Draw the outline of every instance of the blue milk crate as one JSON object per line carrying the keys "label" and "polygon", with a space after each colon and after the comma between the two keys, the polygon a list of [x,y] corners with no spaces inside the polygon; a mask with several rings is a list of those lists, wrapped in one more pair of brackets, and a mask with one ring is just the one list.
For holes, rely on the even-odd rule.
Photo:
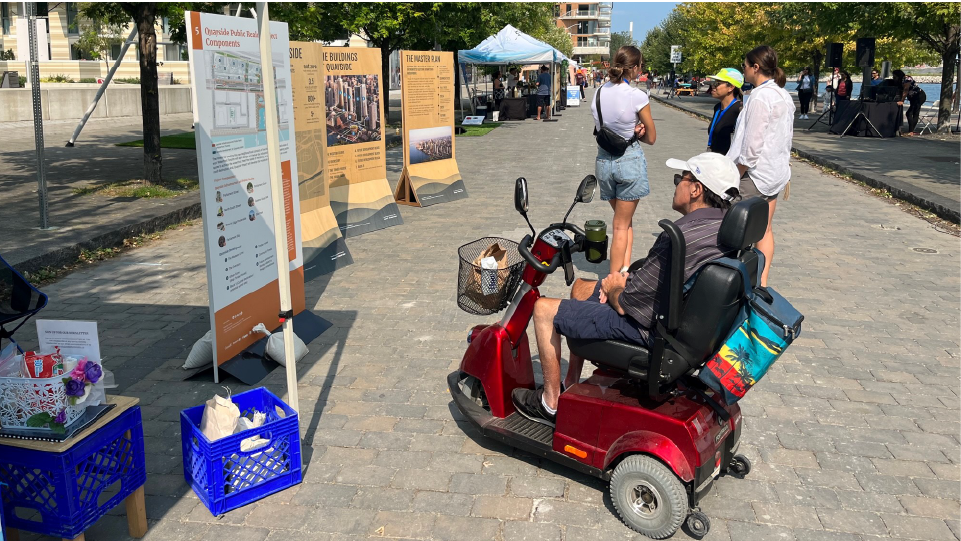
{"label": "blue milk crate", "polygon": [[[8,485],[1,490],[5,526],[60,538],[74,539],[146,482],[146,473],[142,424],[140,407],[132,407],[64,452],[49,452],[7,447],[0,452],[0,482]],[[23,518],[16,512],[18,508],[33,514],[31,518]]]}
{"label": "blue milk crate", "polygon": [[[302,482],[301,444],[299,437],[299,423],[297,413],[274,394],[264,388],[257,388],[231,397],[243,416],[251,417],[256,410],[266,414],[266,421],[261,427],[244,431],[211,442],[201,433],[200,426],[205,404],[181,411],[181,427],[184,475],[186,480],[214,516],[220,515]],[[241,442],[254,435],[271,441],[267,445],[248,452],[241,451]]]}

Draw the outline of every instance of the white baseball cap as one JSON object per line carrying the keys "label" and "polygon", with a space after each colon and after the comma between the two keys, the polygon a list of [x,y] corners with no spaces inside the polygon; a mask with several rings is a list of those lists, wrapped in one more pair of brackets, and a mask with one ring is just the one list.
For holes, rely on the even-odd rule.
{"label": "white baseball cap", "polygon": [[696,179],[721,198],[728,201],[734,198],[725,192],[732,188],[738,189],[740,184],[740,175],[736,166],[732,160],[721,154],[710,152],[704,152],[685,161],[677,159],[667,159],[666,164],[668,168],[691,172]]}

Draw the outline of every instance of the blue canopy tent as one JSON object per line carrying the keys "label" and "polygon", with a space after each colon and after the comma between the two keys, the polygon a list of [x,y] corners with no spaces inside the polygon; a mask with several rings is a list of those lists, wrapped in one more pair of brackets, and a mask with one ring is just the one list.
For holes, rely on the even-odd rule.
{"label": "blue canopy tent", "polygon": [[[480,65],[542,64],[550,64],[552,82],[555,63],[559,64],[565,60],[576,67],[575,62],[553,47],[522,32],[508,24],[496,34],[485,39],[473,49],[458,51],[458,61],[462,68],[465,64]],[[463,102],[460,108],[463,112]]]}

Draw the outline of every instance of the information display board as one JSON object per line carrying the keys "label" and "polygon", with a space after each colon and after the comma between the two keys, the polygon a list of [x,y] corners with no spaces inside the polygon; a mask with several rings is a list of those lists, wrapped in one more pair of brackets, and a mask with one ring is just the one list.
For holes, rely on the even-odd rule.
{"label": "information display board", "polygon": [[353,262],[330,205],[330,196],[324,171],[325,123],[324,89],[325,82],[323,73],[322,48],[320,44],[308,42],[290,42],[290,54],[293,107],[296,130],[296,146],[299,194],[301,209],[300,219],[301,223],[305,281],[329,273]]}
{"label": "information display board", "polygon": [[[215,368],[231,359],[263,336],[251,331],[260,322],[270,329],[276,328],[280,306],[265,115],[257,23],[252,19],[187,11],[190,39],[189,56],[195,107],[197,156],[200,183]],[[286,23],[271,23],[273,55],[271,68],[275,72],[278,108],[281,166],[287,230],[287,244],[283,264],[289,269],[292,307],[295,314],[303,310],[305,305],[299,195],[292,184],[298,173],[291,87],[288,28]]]}
{"label": "information display board", "polygon": [[578,86],[567,86],[566,89],[567,94],[566,97],[566,106],[571,107],[576,107],[580,105],[580,96],[581,88]]}
{"label": "information display board", "polygon": [[398,203],[416,206],[426,206],[466,198],[467,193],[456,162],[454,129],[455,121],[454,96],[454,60],[452,52],[432,51],[402,51],[400,55],[401,62],[404,157],[404,168],[394,195]]}
{"label": "information display board", "polygon": [[386,177],[385,125],[383,99],[387,94],[381,75],[381,50],[377,48],[321,47],[325,114],[325,174],[330,192],[330,203],[342,234],[349,237],[403,223]]}

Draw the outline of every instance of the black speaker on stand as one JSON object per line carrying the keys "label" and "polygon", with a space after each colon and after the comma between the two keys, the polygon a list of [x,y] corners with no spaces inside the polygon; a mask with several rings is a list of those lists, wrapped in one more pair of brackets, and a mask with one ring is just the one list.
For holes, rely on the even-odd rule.
{"label": "black speaker on stand", "polygon": [[871,76],[871,72],[874,66],[876,40],[872,37],[866,37],[856,39],[856,65],[862,69],[862,80],[860,96],[863,98],[866,94],[866,88],[870,87]]}
{"label": "black speaker on stand", "polygon": [[[843,44],[839,43],[828,43],[826,53],[827,66],[830,68],[838,68],[842,67],[843,48]],[[834,103],[835,91],[829,92],[829,106],[823,110],[820,116],[806,129],[809,131],[820,122],[826,124],[829,128],[833,125],[834,111]],[[822,119],[827,113],[828,117],[826,122]]]}

